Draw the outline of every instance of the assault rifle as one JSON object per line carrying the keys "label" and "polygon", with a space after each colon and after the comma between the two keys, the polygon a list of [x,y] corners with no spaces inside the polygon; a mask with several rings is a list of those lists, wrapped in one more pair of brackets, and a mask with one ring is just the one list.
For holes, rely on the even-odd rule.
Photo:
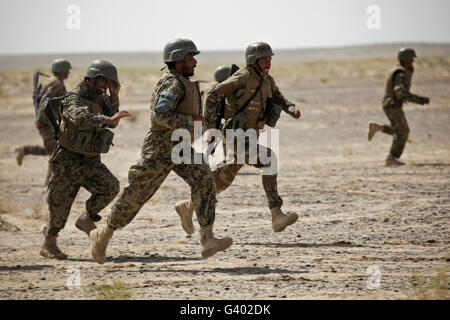
{"label": "assault rifle", "polygon": [[42,75],[46,77],[50,77],[49,76],[39,71],[38,71],[33,74],[33,97],[32,95],[35,112],[36,119],[38,119],[39,113],[39,105],[41,100],[44,93],[42,90],[42,84],[39,83],[39,75]]}
{"label": "assault rifle", "polygon": [[[215,128],[219,130],[221,130],[222,123],[221,125],[221,123],[225,113],[225,99],[222,99],[222,102],[221,100],[219,106],[217,109],[215,119],[214,118],[215,124]],[[239,70],[238,66],[234,64],[232,64],[228,77],[228,78],[232,76],[235,72]],[[215,145],[213,147],[210,154],[214,154],[216,148],[219,142],[220,141],[215,141]]]}

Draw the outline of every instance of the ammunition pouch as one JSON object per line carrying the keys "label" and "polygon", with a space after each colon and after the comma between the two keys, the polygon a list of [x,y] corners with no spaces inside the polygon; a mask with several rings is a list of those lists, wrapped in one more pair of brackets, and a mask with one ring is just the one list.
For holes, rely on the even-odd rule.
{"label": "ammunition pouch", "polygon": [[247,116],[245,112],[239,112],[232,118],[228,119],[223,128],[224,132],[228,129],[238,130],[237,129],[247,130]]}
{"label": "ammunition pouch", "polygon": [[265,121],[266,125],[270,126],[271,127],[275,127],[278,120],[279,120],[282,108],[277,104],[273,101],[273,99],[269,97],[267,100],[266,105],[266,110],[264,114]]}
{"label": "ammunition pouch", "polygon": [[91,129],[79,129],[74,136],[70,139],[70,147],[75,151],[81,153],[107,153],[111,145],[113,145],[112,141],[114,134],[111,130],[107,129],[102,129],[95,131]]}

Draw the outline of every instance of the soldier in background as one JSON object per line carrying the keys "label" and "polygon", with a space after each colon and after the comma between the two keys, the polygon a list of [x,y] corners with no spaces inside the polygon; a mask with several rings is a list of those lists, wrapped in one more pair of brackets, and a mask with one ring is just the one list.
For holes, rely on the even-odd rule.
{"label": "soldier in background", "polygon": [[86,202],[86,211],[82,213],[76,222],[76,227],[89,235],[92,230],[96,228],[95,223],[102,218],[97,214],[111,202],[119,191],[119,181],[101,161],[100,154],[108,152],[109,148],[112,143],[112,132],[108,128],[116,128],[121,118],[130,116],[128,112],[119,110],[119,100],[118,96],[120,88],[116,67],[108,61],[94,60],[86,71],[85,77],[77,86],[68,93],[62,102],[61,111],[61,124],[59,128],[57,145],[50,159],[52,173],[48,186],[47,199],[50,214],[48,223],[44,230],[45,241],[40,250],[41,255],[48,258],[66,259],[67,255],[60,251],[56,243],[58,234],[64,227],[76,196],[82,186],[92,194]]}
{"label": "soldier in background", "polygon": [[[271,48],[267,43],[259,42],[248,45],[246,51],[246,68],[240,69],[229,78],[218,85],[207,94],[204,113],[207,129],[216,128],[215,117],[221,101],[226,100],[224,117],[226,128],[231,121],[238,123],[237,117],[241,118],[239,128],[244,130],[251,129],[262,129],[268,119],[266,112],[269,108],[269,100],[271,100],[287,113],[297,120],[300,116],[300,112],[295,105],[283,96],[276,85],[274,80],[269,74],[273,53]],[[275,232],[281,232],[288,226],[296,222],[299,216],[295,213],[284,214],[281,209],[282,200],[278,193],[277,186],[277,173],[262,174],[262,182],[267,198],[272,217],[272,227]],[[239,171],[245,165],[234,162],[229,163],[224,161],[224,163],[217,165],[213,172],[217,193],[224,191],[231,185]],[[189,200],[177,202],[175,209],[182,218],[184,231],[189,234],[194,232],[192,221],[193,203]],[[273,162],[262,164],[258,156],[257,164],[251,164],[257,168],[270,168],[276,160],[276,156],[270,148],[258,145],[259,149],[265,150],[263,154],[268,154]],[[246,142],[245,149],[245,158],[248,163],[249,146]],[[240,113],[238,109],[244,109]],[[224,143],[226,139],[225,134]]]}
{"label": "soldier in background", "polygon": [[198,82],[194,82],[189,79],[194,73],[197,62],[194,56],[200,53],[194,43],[188,39],[176,39],[169,42],[165,47],[163,52],[164,60],[169,70],[160,78],[153,91],[150,108],[151,114],[151,120],[150,129],[145,138],[140,160],[128,170],[129,182],[113,206],[107,221],[107,225],[93,231],[91,235],[92,245],[92,255],[97,263],[102,264],[106,261],[106,251],[108,243],[115,230],[121,229],[131,222],[145,203],[150,200],[172,170],[190,186],[193,212],[195,210],[200,227],[201,254],[204,259],[228,248],[232,243],[232,239],[227,237],[222,239],[215,238],[212,231],[215,218],[215,206],[216,202],[214,182],[209,165],[205,164],[195,164],[194,148],[190,148],[191,164],[175,164],[172,160],[172,150],[179,142],[170,140],[175,129],[187,129],[192,137],[194,125],[194,121],[203,121],[199,87]]}
{"label": "soldier in background", "polygon": [[[38,117],[36,123],[35,123],[40,135],[43,138],[44,146],[36,145],[27,145],[15,148],[15,153],[17,164],[21,167],[23,159],[26,155],[51,155],[56,145],[56,140],[54,136],[54,129],[43,111],[39,107]],[[40,103],[44,102],[46,98],[52,98],[62,96],[67,93],[63,82],[68,78],[70,72],[71,66],[70,62],[64,59],[61,58],[54,60],[51,68],[53,75],[42,89],[43,94]],[[49,167],[44,185],[48,185],[51,172]],[[54,114],[59,111],[54,110]]]}
{"label": "soldier in background", "polygon": [[206,103],[206,99],[207,93],[213,89],[219,84],[226,80],[229,76],[230,72],[230,67],[226,66],[220,66],[215,69],[214,76],[215,81],[211,82],[207,84],[202,92],[202,106],[205,107]]}
{"label": "soldier in background", "polygon": [[375,133],[380,131],[393,136],[393,142],[389,153],[385,161],[386,166],[399,166],[405,164],[398,160],[402,154],[409,135],[409,127],[403,109],[403,103],[411,102],[423,105],[430,102],[430,98],[420,96],[410,93],[410,89],[414,70],[414,60],[417,56],[414,50],[410,48],[403,48],[399,51],[397,56],[399,63],[388,71],[385,88],[385,93],[382,102],[384,112],[390,121],[390,125],[383,125],[372,122],[369,123],[368,140],[371,141]]}

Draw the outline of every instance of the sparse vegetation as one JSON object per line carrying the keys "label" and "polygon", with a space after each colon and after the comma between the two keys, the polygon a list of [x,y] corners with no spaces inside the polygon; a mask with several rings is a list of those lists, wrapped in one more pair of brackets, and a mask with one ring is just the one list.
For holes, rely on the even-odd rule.
{"label": "sparse vegetation", "polygon": [[427,278],[420,275],[416,272],[409,280],[410,285],[411,289],[405,293],[408,299],[429,300],[450,300],[449,289],[449,284],[450,280],[448,274],[450,271],[450,267],[443,267],[445,268],[438,269],[435,275]]}
{"label": "sparse vegetation", "polygon": [[119,280],[114,279],[111,284],[104,283],[99,285],[95,284],[91,284],[89,287],[95,294],[97,300],[129,300],[134,298],[134,294],[131,286]]}

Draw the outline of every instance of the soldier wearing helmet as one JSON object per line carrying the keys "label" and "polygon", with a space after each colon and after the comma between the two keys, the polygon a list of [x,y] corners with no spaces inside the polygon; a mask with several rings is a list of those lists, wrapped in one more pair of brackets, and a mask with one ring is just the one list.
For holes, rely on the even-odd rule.
{"label": "soldier wearing helmet", "polygon": [[403,48],[398,51],[397,57],[399,64],[395,66],[388,71],[385,87],[385,94],[382,101],[383,109],[390,122],[390,125],[383,125],[373,122],[369,122],[368,140],[371,141],[375,133],[379,131],[393,136],[393,142],[389,153],[385,161],[386,166],[394,166],[405,165],[399,159],[403,152],[409,133],[409,127],[404,113],[402,108],[404,103],[411,102],[423,105],[430,102],[429,98],[416,95],[411,93],[410,90],[414,68],[414,60],[417,56],[414,50],[410,48]]}
{"label": "soldier wearing helmet", "polygon": [[150,129],[145,138],[141,158],[138,162],[129,169],[129,181],[127,187],[123,190],[114,204],[105,226],[93,231],[92,236],[92,255],[96,262],[102,265],[106,260],[106,251],[108,243],[114,231],[124,227],[132,221],[142,207],[155,193],[171,171],[182,177],[191,188],[192,210],[191,215],[187,217],[180,215],[183,227],[189,234],[193,233],[192,214],[195,209],[200,228],[201,256],[207,258],[226,249],[233,243],[231,238],[216,239],[212,231],[215,218],[215,200],[214,183],[209,166],[205,164],[195,164],[195,151],[191,148],[191,164],[176,164],[171,160],[172,151],[178,142],[171,140],[172,134],[176,129],[187,129],[193,135],[194,121],[203,121],[198,82],[194,82],[189,79],[194,73],[197,62],[195,56],[200,53],[194,43],[188,39],[176,39],[169,42],[165,47],[163,53],[163,58],[168,68],[157,83],[153,91],[150,108]]}
{"label": "soldier wearing helmet", "polygon": [[67,255],[58,248],[56,241],[58,234],[64,227],[74,200],[80,188],[83,187],[91,193],[91,197],[86,201],[86,209],[76,221],[76,227],[89,235],[92,230],[96,228],[94,223],[102,218],[97,214],[111,202],[119,191],[119,181],[101,161],[100,154],[108,152],[112,140],[113,132],[106,128],[115,128],[121,118],[129,116],[128,112],[119,110],[119,100],[118,96],[120,88],[116,67],[108,61],[94,60],[87,70],[84,79],[66,95],[60,108],[61,123],[59,128],[57,145],[49,161],[52,172],[49,183],[47,200],[50,214],[49,221],[44,230],[45,241],[41,248],[40,254],[47,258],[66,259]]}
{"label": "soldier wearing helmet", "polygon": [[201,93],[202,97],[202,106],[204,107],[206,103],[206,96],[209,91],[215,88],[218,84],[223,82],[224,81],[229,77],[230,71],[230,67],[221,65],[217,67],[214,72],[214,79],[215,81],[210,82],[206,85]]}
{"label": "soldier wearing helmet", "polygon": [[[287,113],[297,120],[300,116],[300,112],[291,101],[287,100],[281,93],[276,85],[274,80],[269,74],[273,52],[270,46],[263,42],[256,42],[248,46],[245,53],[246,67],[239,70],[226,80],[219,84],[207,94],[204,115],[207,129],[215,127],[215,115],[220,103],[225,99],[225,127],[240,114],[242,129],[262,129],[266,123],[266,110],[271,100]],[[298,219],[298,215],[294,213],[284,214],[281,209],[282,200],[278,193],[277,186],[277,174],[263,174],[262,182],[267,198],[272,217],[272,224],[274,232],[280,232],[293,223]],[[236,163],[225,162],[219,165],[212,171],[216,187],[216,193],[220,193],[229,187],[240,170],[245,165]],[[176,204],[177,211],[184,211],[187,216],[192,209],[192,204],[189,199]],[[258,158],[257,163],[252,165],[258,168],[268,168],[272,166],[272,162],[264,164]],[[263,153],[271,156],[273,162],[275,157],[271,149],[258,145],[259,150],[264,150]],[[249,146],[246,143],[245,158],[248,164]],[[239,112],[239,108],[244,110]]]}
{"label": "soldier wearing helmet", "polygon": [[[56,145],[56,140],[54,137],[52,126],[45,114],[40,110],[35,124],[42,138],[43,138],[44,146],[36,145],[28,145],[16,148],[15,152],[17,164],[21,166],[23,159],[26,155],[41,155],[46,156],[52,153]],[[63,81],[67,79],[72,67],[69,61],[65,59],[59,58],[52,63],[51,70],[53,75],[43,86],[42,90],[43,94],[41,100],[41,104],[47,98],[52,98],[62,96],[67,92]],[[49,168],[46,176],[45,185],[48,185],[48,182],[51,172]],[[57,113],[56,109],[53,113]]]}

